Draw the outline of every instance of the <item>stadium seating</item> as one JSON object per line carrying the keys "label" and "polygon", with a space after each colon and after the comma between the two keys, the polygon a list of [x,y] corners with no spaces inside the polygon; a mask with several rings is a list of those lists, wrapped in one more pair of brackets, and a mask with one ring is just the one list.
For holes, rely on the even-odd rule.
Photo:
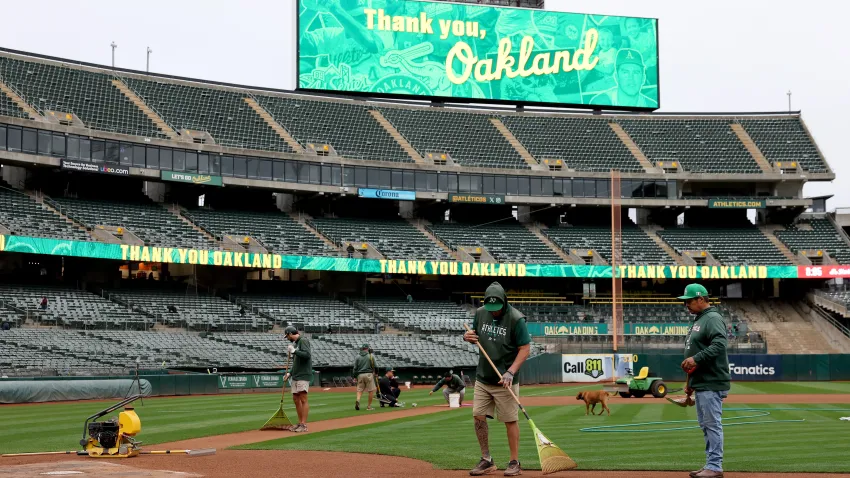
{"label": "stadium seating", "polygon": [[369,243],[384,255],[388,259],[396,259],[445,260],[449,259],[449,255],[408,222],[400,219],[382,219],[324,218],[315,218],[307,221],[312,227],[338,245],[350,242],[355,244],[365,242]]}
{"label": "stadium seating", "polygon": [[[544,230],[545,235],[563,250],[568,252],[574,249],[590,249],[594,250],[610,263],[611,259],[611,228],[599,227],[574,226],[572,227],[555,227]],[[623,264],[671,264],[675,262],[641,229],[633,225],[622,227],[622,256]]]}
{"label": "stadium seating", "polygon": [[484,247],[498,262],[537,263],[563,263],[562,259],[519,222],[509,222],[505,221],[495,225],[485,225],[481,226],[457,223],[436,223],[428,227],[432,233],[447,245],[454,249],[461,246]]}
{"label": "stadium seating", "polygon": [[178,133],[185,129],[208,132],[219,145],[240,148],[286,152],[294,152],[276,133],[244,100],[248,93],[201,86],[190,86],[171,82],[125,78],[126,83]]}
{"label": "stadium seating", "polygon": [[[152,320],[125,307],[86,291],[61,287],[0,285],[0,298],[16,309],[25,313],[40,324],[57,325],[74,328],[99,329],[144,329],[153,325]],[[41,309],[39,305],[43,297],[48,299],[47,309]]]}
{"label": "stadium seating", "polygon": [[288,97],[256,96],[258,101],[305,149],[308,144],[329,144],[341,155],[347,158],[396,162],[412,162],[411,158],[369,113],[370,108],[362,103],[347,101],[316,101],[303,97]]}
{"label": "stadium seating", "polygon": [[525,169],[529,167],[491,122],[489,115],[431,108],[391,108],[381,107],[380,111],[420,154],[435,153],[448,153],[458,163],[464,166],[499,168]]}
{"label": "stadium seating", "polygon": [[678,161],[685,171],[703,173],[762,173],[761,169],[732,130],[727,119],[656,119],[649,120],[636,120],[618,119],[617,121],[652,162],[665,161]]}
{"label": "stadium seating", "polygon": [[[111,291],[110,297],[138,311],[155,318],[161,323],[174,327],[212,331],[219,330],[264,331],[270,329],[271,325],[268,320],[253,313],[247,307],[244,315],[240,313],[240,307],[219,297],[204,295],[197,295],[194,291],[182,292],[160,289],[146,289],[134,288],[129,290]],[[171,306],[176,310],[168,310]]]}
{"label": "stadium seating", "polygon": [[[17,335],[15,334],[38,332],[31,329],[18,329],[4,332],[0,330],[0,344],[4,352],[0,355],[0,376],[38,376],[43,375],[50,376],[80,374],[103,374],[120,373],[111,362],[103,361],[94,364],[90,359],[67,355],[66,351],[52,350],[56,343],[40,341],[38,337],[31,335]],[[16,345],[18,341],[23,345]],[[59,344],[64,343],[60,339]]]}
{"label": "stadium seating", "polygon": [[800,117],[790,117],[777,119],[743,119],[739,121],[769,162],[797,161],[805,171],[821,173],[828,172],[826,164],[817,149],[814,142],[804,129]]}
{"label": "stadium seating", "polygon": [[270,251],[281,254],[317,256],[338,255],[337,251],[332,249],[287,214],[278,212],[220,211],[215,211],[207,209],[196,209],[184,214],[215,237],[219,238],[223,235],[231,235],[239,237],[247,235],[257,240]]}
{"label": "stadium seating", "polygon": [[7,183],[0,181],[0,223],[7,228],[14,234],[19,235],[39,237],[52,237],[82,241],[91,241],[92,239],[86,232],[79,228],[74,226],[56,214],[35,201],[32,197],[12,189]]}
{"label": "stadium seating", "polygon": [[680,254],[686,251],[698,251],[707,250],[719,261],[724,265],[790,265],[788,259],[755,227],[741,228],[688,228],[668,229],[656,232]]}
{"label": "stadium seating", "polygon": [[256,294],[234,296],[237,302],[264,316],[269,317],[279,326],[293,325],[306,332],[323,333],[327,331],[329,327],[335,332],[374,331],[375,320],[370,318],[364,312],[345,303],[325,296],[295,296],[289,297],[276,294],[266,295]]}
{"label": "stadium seating", "polygon": [[621,171],[644,172],[643,168],[609,126],[607,119],[601,119],[558,116],[512,115],[500,117],[502,121],[537,160],[548,159],[564,159],[567,168],[582,171],[607,172],[614,168]]}
{"label": "stadium seating", "polygon": [[[777,230],[774,234],[795,253],[804,249],[819,249],[827,251],[839,264],[850,264],[850,247],[841,236],[841,234],[828,219],[814,219],[801,221],[796,224],[786,226],[786,230]],[[811,230],[798,229],[798,225],[807,223],[811,226]]]}
{"label": "stadium seating", "polygon": [[43,113],[48,110],[75,114],[91,129],[138,136],[167,139],[147,116],[139,109],[110,82],[114,78],[108,73],[96,73],[66,66],[60,66],[37,61],[26,61],[0,56],[0,75],[7,84],[15,88],[31,106]]}
{"label": "stadium seating", "polygon": [[375,352],[377,365],[381,372],[387,367],[410,366],[447,367],[467,367],[477,365],[478,359],[477,354],[433,342],[429,343],[417,337],[389,335],[346,334],[348,335],[325,335],[316,338],[324,341],[348,346],[356,350],[363,344],[369,344]]}
{"label": "stadium seating", "polygon": [[405,331],[425,333],[444,333],[464,331],[463,323],[471,323],[471,315],[464,309],[455,303],[447,301],[421,300],[408,301],[403,299],[381,298],[370,298],[366,301],[358,301],[357,304],[376,314],[379,319]]}
{"label": "stadium seating", "polygon": [[154,246],[211,249],[214,245],[203,235],[162,207],[145,198],[135,202],[109,202],[90,200],[63,198],[52,199],[61,206],[68,216],[92,229],[101,226],[124,227],[144,241],[146,245]]}
{"label": "stadium seating", "polygon": [[[20,118],[28,118],[28,115],[21,109],[7,96],[2,92],[0,92],[0,115],[13,117]],[[0,75],[0,80],[2,80],[2,75]]]}

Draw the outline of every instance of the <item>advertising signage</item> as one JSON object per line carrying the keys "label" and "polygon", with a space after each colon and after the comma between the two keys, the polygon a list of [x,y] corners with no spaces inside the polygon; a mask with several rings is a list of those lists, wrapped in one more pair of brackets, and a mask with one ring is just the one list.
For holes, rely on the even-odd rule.
{"label": "advertising signage", "polygon": [[340,92],[370,96],[403,96],[460,102],[563,105],[572,107],[653,110],[659,108],[658,27],[656,19],[584,14],[441,2],[399,0],[341,1],[298,0],[298,88],[302,90]]}
{"label": "advertising signage", "polygon": [[126,176],[130,176],[130,169],[127,167],[115,165],[98,164],[86,162],[61,159],[61,169],[74,171]]}
{"label": "advertising signage", "polygon": [[448,194],[448,202],[453,203],[485,204],[498,205],[502,205],[506,203],[504,195],[492,195],[470,194]]}
{"label": "advertising signage", "polygon": [[359,197],[364,198],[399,200],[412,201],[416,199],[416,195],[415,191],[386,190],[380,189],[359,188],[358,193]]}

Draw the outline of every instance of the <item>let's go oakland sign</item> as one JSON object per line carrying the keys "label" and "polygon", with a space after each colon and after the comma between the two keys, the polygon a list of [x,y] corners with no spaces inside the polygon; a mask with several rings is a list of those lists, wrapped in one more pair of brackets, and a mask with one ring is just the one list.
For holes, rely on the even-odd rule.
{"label": "let's go oakland sign", "polygon": [[360,93],[372,96],[416,96],[480,102],[534,103],[650,110],[659,108],[657,19],[583,14],[441,2],[397,0],[297,0],[298,18],[298,89]]}

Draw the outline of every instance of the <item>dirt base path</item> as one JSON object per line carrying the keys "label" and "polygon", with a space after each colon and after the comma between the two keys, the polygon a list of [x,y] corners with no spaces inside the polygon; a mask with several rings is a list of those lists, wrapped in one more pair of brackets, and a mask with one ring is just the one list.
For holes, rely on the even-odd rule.
{"label": "dirt base path", "polygon": [[[217,448],[216,455],[192,458],[184,455],[147,455],[120,461],[106,461],[86,457],[70,458],[64,455],[0,458],[0,478],[62,474],[53,472],[76,471],[75,476],[129,476],[154,477],[177,476],[168,472],[192,473],[206,477],[230,477],[248,474],[255,476],[276,476],[283,473],[297,472],[293,476],[308,478],[392,478],[430,477],[439,478],[458,478],[468,476],[468,470],[437,470],[428,462],[401,457],[332,452],[265,450],[227,450],[228,447],[293,436],[292,432],[276,431],[249,431],[150,446],[148,449],[186,449]],[[310,433],[389,421],[400,418],[438,413],[449,409],[444,405],[406,409],[378,414],[365,413],[352,417],[310,423]],[[736,404],[808,404],[827,403],[850,404],[850,394],[788,395],[731,395],[725,402]],[[553,475],[567,477],[610,478],[630,477],[645,478],[687,477],[686,472],[629,471],[572,471]],[[850,474],[756,473],[725,473],[729,478],[765,478],[777,476],[811,478],[850,477]],[[584,406],[571,396],[565,397],[527,397],[522,400],[526,406]],[[612,397],[612,404],[666,402],[661,398],[625,399]],[[115,463],[132,468],[113,475]],[[540,471],[525,471],[523,476],[543,476]],[[78,463],[79,468],[67,468]]]}

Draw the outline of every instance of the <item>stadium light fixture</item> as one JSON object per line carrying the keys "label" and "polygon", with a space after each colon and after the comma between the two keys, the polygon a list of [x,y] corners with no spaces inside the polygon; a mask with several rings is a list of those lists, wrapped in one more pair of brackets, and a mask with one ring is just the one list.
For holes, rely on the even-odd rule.
{"label": "stadium light fixture", "polygon": [[791,111],[791,99],[792,93],[789,89],[787,93],[786,93],[788,97],[788,108],[789,114]]}
{"label": "stadium light fixture", "polygon": [[146,72],[149,72],[150,56],[151,52],[152,54],[152,49],[149,47],[147,47],[146,52],[147,53],[146,60]]}
{"label": "stadium light fixture", "polygon": [[114,69],[115,65],[115,50],[118,46],[113,40],[110,45],[112,49],[112,66]]}

